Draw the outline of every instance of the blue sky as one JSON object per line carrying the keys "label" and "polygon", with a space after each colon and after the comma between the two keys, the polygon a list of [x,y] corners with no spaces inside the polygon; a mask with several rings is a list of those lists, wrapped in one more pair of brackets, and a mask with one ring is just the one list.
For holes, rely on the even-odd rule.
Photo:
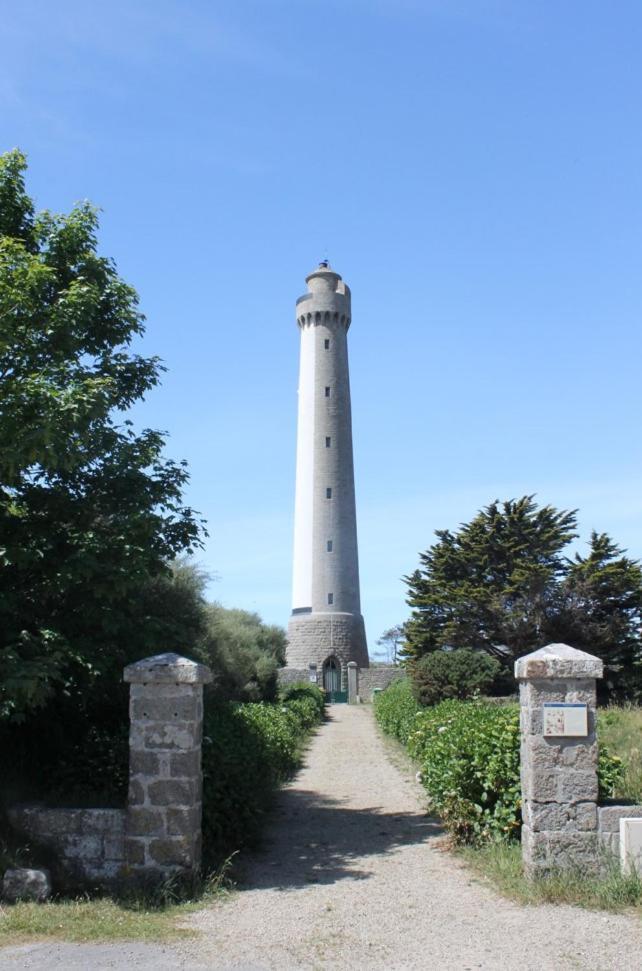
{"label": "blue sky", "polygon": [[371,648],[383,630],[407,617],[401,576],[413,570],[437,528],[454,527],[492,499],[536,493],[542,502],[580,510],[581,548],[592,528],[608,531],[635,556],[642,556],[642,464],[640,453],[642,198],[642,6],[634,0],[327,0],[112,0],[108,3],[0,1],[0,147],[19,146],[30,155],[29,186],[40,206],[63,210],[85,197],[102,206],[101,246],[139,292],[148,323],[143,351],[161,355],[169,369],[162,384],[135,413],[137,423],[169,430],[168,454],[189,460],[192,479],[186,499],[208,519],[210,537],[200,562],[217,577],[210,594],[225,604],[257,610],[270,622],[287,623],[290,605],[298,341],[293,302],[304,290],[304,277],[325,254],[352,287],[351,369],[363,607]]}

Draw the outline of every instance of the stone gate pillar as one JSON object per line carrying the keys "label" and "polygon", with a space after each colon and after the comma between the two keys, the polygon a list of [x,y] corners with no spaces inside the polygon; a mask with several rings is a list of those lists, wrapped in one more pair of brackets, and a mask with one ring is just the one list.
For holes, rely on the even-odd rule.
{"label": "stone gate pillar", "polygon": [[352,704],[356,704],[358,700],[359,687],[358,686],[358,667],[355,661],[351,661],[347,663],[348,689],[348,702]]}
{"label": "stone gate pillar", "polygon": [[603,676],[603,662],[598,658],[563,644],[552,644],[522,658],[515,663],[515,675],[520,684],[521,772],[523,825],[522,832],[522,854],[526,874],[533,875],[556,869],[575,868],[594,871],[598,867],[597,802],[598,796],[596,722],[596,679]]}
{"label": "stone gate pillar", "polygon": [[130,721],[129,788],[125,832],[125,861],[130,874],[160,880],[172,872],[193,872],[200,866],[202,797],[201,751],[203,703],[203,685],[212,679],[211,669],[170,652],[146,659],[124,668],[124,680],[130,684]]}

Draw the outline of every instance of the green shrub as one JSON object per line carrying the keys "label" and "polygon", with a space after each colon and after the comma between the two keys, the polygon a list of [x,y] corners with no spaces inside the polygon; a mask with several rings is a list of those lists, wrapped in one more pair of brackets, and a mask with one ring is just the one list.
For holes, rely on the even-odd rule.
{"label": "green shrub", "polygon": [[298,768],[302,743],[310,729],[321,720],[323,713],[323,694],[313,686],[304,686],[286,693],[282,701],[276,704],[258,703],[239,704],[221,701],[213,697],[208,698],[205,708],[203,747],[203,848],[206,867],[218,865],[232,851],[255,840],[276,790]]}
{"label": "green shrub", "polygon": [[[428,793],[431,808],[443,821],[445,827],[457,842],[479,844],[490,840],[518,838],[521,824],[521,803],[519,739],[519,709],[517,705],[499,706],[488,702],[449,700],[428,708],[418,706],[407,683],[402,682],[389,688],[375,700],[375,714],[382,728],[406,744],[408,752],[420,765],[422,782]],[[610,755],[605,746],[600,746],[598,773],[601,799],[610,796],[622,773],[621,761]]]}
{"label": "green shrub", "polygon": [[412,679],[414,695],[422,705],[432,705],[444,700],[453,698],[466,699],[488,691],[501,670],[499,662],[485,653],[463,649],[450,651],[434,651],[425,655],[413,666]]}
{"label": "green shrub", "polygon": [[260,740],[268,769],[271,788],[275,788],[289,776],[297,766],[300,747],[301,725],[297,712],[286,705],[259,703],[249,703],[239,707],[240,716],[248,727],[255,733]]}
{"label": "green shrub", "polygon": [[314,726],[318,722],[319,718],[318,709],[313,699],[309,698],[293,698],[287,705],[289,712],[296,715],[301,725],[304,729],[308,729]]}
{"label": "green shrub", "polygon": [[[284,630],[264,624],[257,614],[205,604],[206,575],[192,564],[177,560],[166,573],[138,583],[135,600],[127,606],[127,624],[120,616],[117,627],[128,630],[125,642],[110,643],[109,677],[98,668],[88,670],[81,690],[62,691],[20,723],[0,719],[0,814],[5,804],[36,800],[52,805],[122,806],[126,799],[128,774],[128,686],[122,682],[122,665],[158,653],[159,646],[207,664],[212,670],[214,682],[209,692],[222,701],[272,701],[276,698],[278,663],[283,660]],[[116,605],[113,610],[120,614],[125,607]]]}
{"label": "green shrub", "polygon": [[384,732],[399,740],[403,745],[407,744],[409,736],[415,725],[415,717],[422,709],[413,696],[410,682],[407,678],[392,682],[383,692],[374,695],[374,703],[375,717]]}
{"label": "green shrub", "polygon": [[290,710],[297,712],[305,728],[310,728],[323,719],[325,710],[325,695],[316,685],[302,682],[287,686],[281,693],[281,700],[287,705]]}
{"label": "green shrub", "polygon": [[408,741],[408,752],[420,762],[423,786],[427,789],[432,807],[457,842],[480,842],[493,838],[508,838],[519,833],[521,796],[519,777],[519,712],[516,706],[500,707],[484,703],[449,700],[419,712]]}

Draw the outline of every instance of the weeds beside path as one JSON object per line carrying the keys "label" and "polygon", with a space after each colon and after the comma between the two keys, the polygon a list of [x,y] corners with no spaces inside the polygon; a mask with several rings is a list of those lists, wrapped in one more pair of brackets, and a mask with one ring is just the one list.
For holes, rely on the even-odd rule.
{"label": "weeds beside path", "polygon": [[638,921],[642,917],[641,880],[636,874],[623,874],[617,860],[606,862],[606,872],[593,876],[579,870],[563,871],[543,879],[531,881],[524,877],[520,844],[516,842],[506,843],[491,843],[477,848],[461,847],[458,851],[462,859],[503,895],[522,904],[571,904],[595,911],[602,910],[634,916]]}
{"label": "weeds beside path", "polygon": [[[393,756],[376,728],[369,707],[332,706],[329,719],[312,741],[303,771],[283,790],[262,852],[246,856],[237,894],[187,917],[185,923],[199,936],[167,946],[164,959],[151,949],[147,958],[139,948],[135,961],[128,961],[126,946],[110,948],[110,964],[102,962],[97,949],[85,946],[86,966],[95,971],[134,964],[138,971],[164,971],[167,954],[172,954],[172,969],[244,969],[248,971],[310,971],[314,969],[386,971],[460,971],[472,967],[491,971],[573,971],[590,969],[632,971],[639,967],[642,939],[639,922],[629,917],[560,906],[527,907],[499,897],[450,852],[445,852],[438,827],[422,810],[423,792],[414,780],[414,768]],[[8,952],[0,953],[0,967],[46,970],[80,965],[50,963],[60,949],[55,947],[23,964],[1,963]]]}

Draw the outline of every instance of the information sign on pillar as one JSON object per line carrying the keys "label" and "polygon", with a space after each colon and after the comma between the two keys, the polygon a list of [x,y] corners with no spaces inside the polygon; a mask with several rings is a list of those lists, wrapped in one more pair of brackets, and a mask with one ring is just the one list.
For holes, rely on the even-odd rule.
{"label": "information sign on pillar", "polygon": [[547,737],[559,736],[564,737],[586,737],[588,733],[588,709],[586,704],[580,703],[545,702],[543,706],[543,734]]}

